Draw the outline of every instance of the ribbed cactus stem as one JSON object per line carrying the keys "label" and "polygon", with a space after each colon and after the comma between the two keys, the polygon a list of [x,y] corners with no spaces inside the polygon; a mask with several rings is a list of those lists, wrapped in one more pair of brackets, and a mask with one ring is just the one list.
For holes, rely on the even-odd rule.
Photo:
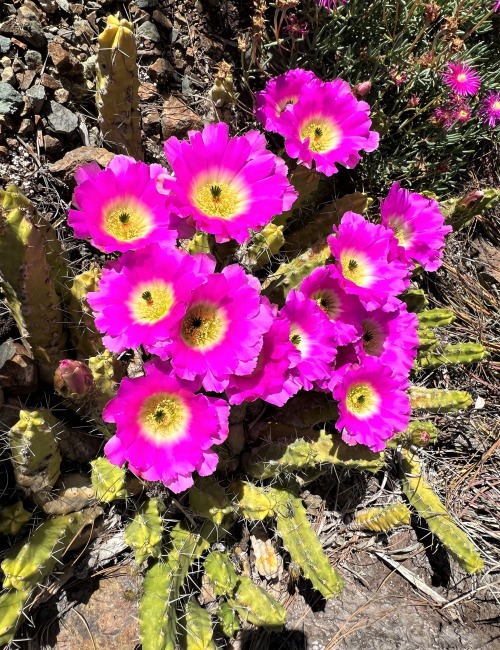
{"label": "ribbed cactus stem", "polygon": [[123,499],[128,497],[129,493],[126,486],[126,470],[117,466],[112,464],[104,457],[100,457],[91,462],[91,480],[97,500],[106,503],[110,502],[116,499]]}
{"label": "ribbed cactus stem", "polygon": [[425,293],[422,289],[410,289],[405,292],[401,298],[403,302],[405,302],[408,311],[414,313],[420,313],[426,308],[428,304],[428,300]]}
{"label": "ribbed cactus stem", "polygon": [[101,335],[96,328],[92,311],[87,301],[87,296],[89,292],[97,291],[101,271],[98,267],[94,267],[75,276],[69,291],[69,298],[67,306],[67,311],[70,322],[70,336],[72,344],[80,358],[86,359],[104,351]]}
{"label": "ribbed cactus stem", "polygon": [[306,510],[302,504],[302,500],[287,490],[281,489],[274,489],[277,504],[276,513],[276,527],[278,535],[282,538],[284,546],[292,558],[301,568],[305,577],[311,581],[314,587],[327,599],[339,596],[343,588],[343,580],[331,565],[329,559],[325,554],[317,535],[313,530],[307,518]]}
{"label": "ribbed cactus stem", "polygon": [[455,232],[467,226],[475,218],[482,215],[488,210],[493,208],[500,203],[500,190],[491,188],[483,190],[477,190],[470,192],[463,197],[451,199],[440,203],[440,207],[444,214],[447,222],[452,226]]}
{"label": "ribbed cactus stem", "polygon": [[411,517],[410,509],[403,503],[395,503],[388,506],[379,508],[371,508],[357,512],[354,519],[348,528],[359,530],[369,530],[375,532],[388,532],[393,528],[409,524]]}
{"label": "ribbed cactus stem", "polygon": [[163,531],[161,513],[161,505],[158,499],[150,498],[140,505],[132,520],[127,526],[125,530],[125,541],[132,549],[137,563],[142,564],[150,558],[156,558],[160,557],[161,551],[161,544]]}
{"label": "ribbed cactus stem", "polygon": [[439,352],[434,351],[424,352],[418,355],[416,365],[417,369],[423,369],[436,368],[445,365],[457,365],[473,363],[483,360],[488,354],[482,345],[471,343],[455,344],[445,345],[440,348]]}
{"label": "ribbed cactus stem", "polygon": [[0,595],[0,646],[4,647],[15,638],[16,632],[23,620],[22,613],[25,606],[29,598],[29,592],[24,590],[8,590]]}
{"label": "ribbed cactus stem", "polygon": [[454,522],[450,514],[434,492],[429,484],[422,475],[420,463],[410,452],[402,450],[401,478],[403,491],[412,506],[427,523],[431,531],[442,543],[448,551],[456,560],[464,571],[471,573],[476,573],[484,568],[484,563],[478,552],[465,532],[460,529]]}
{"label": "ribbed cactus stem", "polygon": [[298,164],[290,176],[290,182],[296,190],[298,195],[291,209],[275,217],[272,222],[279,226],[285,226],[292,216],[302,207],[306,204],[318,188],[320,179],[320,174],[314,170]]}
{"label": "ribbed cactus stem", "polygon": [[0,288],[21,334],[31,347],[42,379],[50,384],[59,361],[67,356],[68,345],[63,325],[64,320],[61,308],[62,278],[68,272],[63,253],[53,228],[39,216],[31,203],[15,185],[9,185],[6,190],[0,190]]}
{"label": "ribbed cactus stem", "polygon": [[206,573],[211,582],[215,594],[226,596],[229,604],[238,614],[243,621],[266,629],[279,631],[283,628],[286,618],[286,610],[263,589],[255,585],[250,578],[238,575],[235,570],[227,555],[218,551],[214,551],[207,556],[204,564]]}
{"label": "ribbed cactus stem", "polygon": [[187,576],[191,565],[211,545],[204,531],[191,531],[185,522],[178,522],[170,532],[170,540],[167,555],[164,562],[157,560],[148,570],[145,576],[143,586],[144,590],[139,609],[139,629],[143,650],[175,650],[176,646],[177,614],[176,610],[181,588]]}
{"label": "ribbed cactus stem", "polygon": [[435,308],[437,309],[424,310],[419,313],[418,316],[419,327],[425,329],[430,329],[445,326],[450,324],[456,320],[455,314],[451,311],[444,308]]}
{"label": "ribbed cactus stem", "polygon": [[439,431],[433,423],[429,421],[413,421],[412,420],[405,431],[398,433],[392,438],[387,441],[387,447],[394,448],[401,444],[404,447],[416,446],[424,448],[430,444],[434,444],[438,440]]}
{"label": "ribbed cactus stem", "polygon": [[419,343],[419,352],[425,351],[426,352],[430,350],[434,351],[439,345],[439,341],[436,336],[435,332],[431,329],[423,328],[419,327],[417,331]]}
{"label": "ribbed cactus stem", "polygon": [[282,473],[292,472],[313,467],[322,464],[333,465],[350,469],[366,470],[375,473],[381,470],[384,465],[384,457],[382,453],[374,453],[363,445],[350,446],[345,443],[338,434],[328,434],[325,430],[317,431],[308,430],[307,437],[302,437],[292,441],[281,441],[265,443],[248,454],[243,460],[245,471],[252,476],[262,479],[272,477]]}
{"label": "ribbed cactus stem", "polygon": [[217,647],[213,640],[213,629],[209,612],[199,605],[195,597],[189,599],[186,609],[186,616],[185,620],[186,632],[186,650],[217,650]]}
{"label": "ribbed cactus stem", "polygon": [[225,602],[220,604],[216,614],[223,633],[226,637],[232,638],[234,635],[241,627],[237,613],[234,610],[229,603]]}
{"label": "ribbed cactus stem", "polygon": [[279,252],[285,242],[285,238],[283,232],[284,226],[271,222],[264,227],[261,232],[257,233],[254,237],[251,244],[245,249],[243,249],[239,260],[243,265],[252,269],[256,270],[270,263],[273,256]]}
{"label": "ribbed cactus stem", "polygon": [[46,409],[41,409],[37,411],[20,411],[19,415],[20,419],[10,430],[8,435],[16,482],[22,488],[24,492],[40,505],[48,499],[51,489],[59,477],[60,473],[61,456],[57,444],[57,437],[62,424]]}
{"label": "ribbed cactus stem", "polygon": [[25,509],[22,502],[18,501],[13,504],[0,509],[0,533],[14,535],[18,533],[22,528],[31,519],[31,513]]}
{"label": "ribbed cactus stem", "polygon": [[189,504],[191,509],[197,515],[208,519],[217,525],[221,525],[225,517],[234,510],[227,497],[225,491],[213,477],[208,477],[198,477],[195,481],[194,485],[189,491]]}
{"label": "ribbed cactus stem", "polygon": [[108,16],[106,29],[98,36],[97,73],[97,84],[96,101],[99,117],[100,130],[105,144],[116,153],[129,155],[139,160],[143,160],[143,152],[141,142],[140,117],[138,106],[138,94],[139,84],[137,62],[137,50],[132,23],[114,16]]}
{"label": "ribbed cactus stem", "polygon": [[440,389],[429,389],[417,387],[412,387],[409,391],[410,402],[413,410],[425,410],[432,413],[449,413],[468,408],[472,403],[472,397],[468,392]]}
{"label": "ribbed cactus stem", "polygon": [[234,496],[236,509],[245,519],[256,520],[262,520],[275,514],[275,502],[273,496],[273,492],[268,488],[259,487],[248,481],[239,480],[232,483],[230,487],[230,491]]}
{"label": "ribbed cactus stem", "polygon": [[105,350],[105,351],[93,357],[89,357],[88,365],[94,379],[94,386],[88,400],[81,409],[83,415],[92,420],[96,427],[106,438],[110,438],[114,431],[114,425],[105,423],[102,419],[102,412],[107,403],[115,396],[120,382],[124,374],[124,366],[111,351]]}

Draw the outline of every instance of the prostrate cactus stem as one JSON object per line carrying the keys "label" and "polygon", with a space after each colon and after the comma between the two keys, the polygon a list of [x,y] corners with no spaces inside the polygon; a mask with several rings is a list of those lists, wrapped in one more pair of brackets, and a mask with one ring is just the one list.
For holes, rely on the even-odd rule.
{"label": "prostrate cactus stem", "polygon": [[131,156],[138,160],[144,160],[141,142],[140,117],[138,106],[138,93],[139,85],[137,65],[137,51],[132,22],[113,16],[108,16],[106,29],[98,36],[97,73],[97,83],[96,102],[99,115],[100,130],[104,141],[113,152]]}
{"label": "prostrate cactus stem", "polygon": [[431,329],[448,325],[455,321],[456,317],[454,313],[447,309],[441,308],[439,309],[422,310],[418,315],[419,328],[426,329]]}
{"label": "prostrate cactus stem", "polygon": [[8,590],[0,595],[0,646],[4,647],[4,644],[7,644],[14,639],[17,629],[22,621],[22,614],[30,595],[28,591],[22,590]]}
{"label": "prostrate cactus stem", "polygon": [[99,432],[103,434],[105,438],[109,439],[114,433],[115,425],[106,423],[102,420],[102,412],[107,403],[115,396],[120,382],[124,374],[124,366],[111,351],[105,350],[105,351],[93,357],[89,358],[88,365],[94,379],[94,383],[91,391],[83,404],[79,402],[74,404],[78,411],[81,411],[82,415],[92,421]]}
{"label": "prostrate cactus stem", "polygon": [[348,527],[353,530],[369,530],[375,532],[388,532],[393,528],[409,524],[411,517],[410,509],[403,503],[395,503],[388,506],[380,508],[371,508],[357,512],[353,521]]}
{"label": "prostrate cactus stem", "polygon": [[448,200],[441,203],[440,206],[445,216],[446,220],[453,228],[455,232],[467,226],[474,218],[483,214],[489,209],[493,208],[500,203],[500,190],[491,188],[484,190],[475,190],[462,197]]}
{"label": "prostrate cactus stem", "polygon": [[283,628],[286,618],[286,610],[263,589],[255,585],[249,577],[237,575],[228,555],[218,551],[214,551],[207,556],[204,564],[206,573],[212,584],[215,595],[225,595],[229,604],[238,614],[243,621],[266,629],[279,631]]}
{"label": "prostrate cactus stem", "polygon": [[270,262],[273,255],[277,254],[286,241],[283,232],[284,226],[275,224],[271,221],[262,230],[254,236],[252,242],[246,249],[242,249],[241,253],[238,257],[241,264],[248,268],[256,270],[266,265]]}
{"label": "prostrate cactus stem", "polygon": [[67,356],[67,346],[66,334],[63,328],[63,313],[60,307],[62,291],[62,277],[68,274],[64,256],[53,227],[39,216],[30,201],[13,185],[9,185],[6,190],[0,190],[0,288],[5,296],[5,301],[15,320],[21,335],[26,338],[32,349],[42,379],[48,383],[52,382],[54,372],[59,361]]}
{"label": "prostrate cactus stem", "polygon": [[87,294],[93,291],[97,291],[101,271],[98,267],[94,267],[76,276],[73,280],[69,293],[69,297],[66,311],[70,320],[70,338],[73,346],[80,358],[85,359],[103,352],[104,348],[101,335],[96,328],[92,311],[87,301]]}
{"label": "prostrate cactus stem", "polygon": [[478,552],[466,534],[454,522],[448,511],[433,491],[430,485],[422,475],[420,463],[410,452],[402,450],[401,477],[403,491],[412,506],[427,523],[431,531],[442,543],[448,551],[457,561],[462,569],[471,574],[480,571],[484,568],[484,563]]}
{"label": "prostrate cactus stem", "polygon": [[161,553],[161,544],[163,531],[161,513],[161,505],[158,499],[150,498],[140,505],[132,520],[127,526],[125,530],[125,541],[132,549],[134,553],[136,562],[140,565],[147,561],[149,557],[158,558]]}
{"label": "prostrate cactus stem", "polygon": [[217,650],[217,647],[213,640],[213,629],[209,612],[199,605],[195,597],[189,599],[186,609],[185,625],[186,627],[186,650]]}
{"label": "prostrate cactus stem", "polygon": [[438,352],[433,350],[418,354],[415,366],[417,370],[439,367],[443,365],[457,365],[473,363],[483,360],[488,354],[482,345],[471,343],[463,343],[459,344],[453,344],[441,346]]}
{"label": "prostrate cactus stem", "polygon": [[367,447],[362,445],[350,446],[345,443],[338,434],[329,434],[324,431],[306,430],[307,436],[295,439],[264,443],[250,452],[243,460],[245,471],[252,476],[260,479],[269,478],[285,472],[292,472],[313,467],[322,464],[334,465],[350,469],[366,470],[375,473],[381,470],[384,465],[384,454],[370,451]]}
{"label": "prostrate cactus stem", "polygon": [[25,509],[22,502],[18,501],[11,505],[4,508],[0,509],[0,534],[9,534],[14,535],[18,533],[22,528],[31,518],[31,513]]}
{"label": "prostrate cactus stem", "polygon": [[410,402],[413,410],[419,409],[428,411],[432,413],[449,413],[468,408],[472,403],[472,398],[470,394],[464,391],[457,391],[441,389],[429,389],[418,387],[412,387],[409,391]]}
{"label": "prostrate cactus stem", "polygon": [[276,503],[269,488],[261,488],[250,482],[240,480],[232,483],[230,491],[234,496],[238,513],[246,519],[255,520],[262,520],[275,514],[275,509]]}
{"label": "prostrate cactus stem", "polygon": [[423,350],[426,352],[430,350],[434,351],[439,345],[439,341],[436,336],[435,332],[431,329],[423,328],[419,327],[417,331],[419,342],[418,349],[420,354]]}
{"label": "prostrate cactus stem", "polygon": [[8,551],[1,565],[5,577],[3,587],[25,591],[29,591],[49,575],[56,564],[64,554],[67,548],[83,527],[93,521],[103,511],[99,509],[87,509],[79,512],[47,519],[38,527],[28,541],[21,545],[17,545]]}
{"label": "prostrate cactus stem", "polygon": [[387,447],[394,448],[401,444],[404,447],[416,446],[424,448],[430,444],[434,444],[438,440],[439,430],[429,421],[412,421],[410,423],[405,431],[398,433],[392,438],[387,441]]}
{"label": "prostrate cactus stem", "polygon": [[224,490],[219,484],[215,478],[209,476],[207,477],[197,477],[193,486],[189,491],[189,504],[191,509],[197,515],[210,520],[216,525],[221,525],[225,517],[233,511],[233,507],[229,501]]}
{"label": "prostrate cactus stem", "polygon": [[234,635],[241,627],[238,616],[232,607],[226,602],[220,603],[219,608],[216,612],[223,634],[231,639]]}
{"label": "prostrate cactus stem", "polygon": [[20,410],[20,419],[10,430],[8,435],[16,482],[22,489],[26,495],[31,497],[39,506],[48,500],[50,492],[60,475],[61,456],[57,444],[57,434],[62,425],[46,408],[31,412]]}
{"label": "prostrate cactus stem", "polygon": [[342,579],[331,565],[316,534],[313,530],[307,518],[306,511],[301,500],[289,491],[282,489],[273,489],[278,505],[276,511],[276,525],[278,535],[282,538],[284,546],[292,558],[301,568],[306,578],[311,580],[313,587],[319,591],[326,599],[339,596],[342,591],[344,583]]}
{"label": "prostrate cactus stem", "polygon": [[176,650],[176,641],[177,616],[176,609],[180,590],[187,576],[191,565],[210,545],[210,541],[206,533],[206,528],[196,531],[191,531],[185,522],[178,522],[171,531],[169,547],[165,561],[156,561],[148,570],[145,576],[143,587],[144,591],[139,608],[139,629],[143,650]]}
{"label": "prostrate cactus stem", "polygon": [[422,289],[408,289],[401,297],[402,301],[405,302],[408,311],[414,313],[420,313],[426,308],[428,304],[428,300],[425,293]]}
{"label": "prostrate cactus stem", "polygon": [[97,500],[107,503],[117,499],[127,498],[129,493],[126,487],[126,470],[117,466],[112,464],[104,457],[100,457],[91,462],[91,479]]}

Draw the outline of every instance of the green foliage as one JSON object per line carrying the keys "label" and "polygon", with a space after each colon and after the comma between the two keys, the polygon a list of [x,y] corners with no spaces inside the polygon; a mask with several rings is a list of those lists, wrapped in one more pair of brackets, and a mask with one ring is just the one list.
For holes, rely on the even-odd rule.
{"label": "green foliage", "polygon": [[428,411],[432,413],[448,413],[453,412],[467,408],[472,404],[472,398],[470,394],[464,391],[459,391],[440,389],[429,389],[418,387],[411,387],[409,391],[410,401],[412,409],[419,409]]}
{"label": "green foliage", "polygon": [[158,499],[150,498],[140,505],[132,520],[127,526],[125,530],[125,541],[132,549],[134,553],[136,562],[140,564],[147,562],[148,558],[158,558],[161,553],[161,544],[163,531],[161,513],[161,504]]}
{"label": "green foliage", "polygon": [[420,464],[409,452],[403,450],[401,478],[403,491],[410,503],[421,517],[425,519],[432,533],[439,539],[449,552],[457,561],[463,570],[471,574],[480,571],[484,568],[484,562],[468,537],[455,523],[445,507],[434,492],[429,484],[422,475]]}
{"label": "green foliage", "polygon": [[349,527],[356,529],[369,530],[375,532],[388,532],[393,528],[410,524],[411,514],[407,506],[403,503],[395,503],[382,508],[371,508],[357,512],[353,521]]}
{"label": "green foliage", "polygon": [[25,509],[22,502],[18,501],[9,506],[0,509],[0,534],[17,534],[22,528],[31,518],[31,513]]}
{"label": "green foliage", "polygon": [[447,223],[451,225],[455,231],[459,230],[467,226],[478,216],[483,215],[486,211],[495,207],[500,204],[500,190],[496,189],[486,189],[473,191],[460,198],[456,198],[441,202],[440,206],[446,218]]}

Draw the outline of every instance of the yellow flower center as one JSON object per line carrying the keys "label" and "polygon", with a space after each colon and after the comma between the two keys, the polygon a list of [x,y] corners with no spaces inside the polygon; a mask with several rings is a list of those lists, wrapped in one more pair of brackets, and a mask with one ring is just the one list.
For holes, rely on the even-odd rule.
{"label": "yellow flower center", "polygon": [[340,258],[340,262],[342,269],[342,273],[344,277],[360,287],[367,287],[371,285],[373,280],[370,266],[359,252],[348,251],[344,251]]}
{"label": "yellow flower center", "polygon": [[175,300],[175,295],[171,285],[161,280],[152,280],[150,283],[140,285],[137,289],[130,303],[130,309],[137,322],[154,324],[168,314]]}
{"label": "yellow flower center", "polygon": [[339,301],[338,297],[334,292],[327,289],[317,290],[312,296],[312,299],[315,300],[318,305],[328,316],[331,320],[335,320],[337,318],[339,311]]}
{"label": "yellow flower center", "polygon": [[291,342],[295,345],[303,357],[307,356],[310,346],[309,339],[303,330],[296,325],[292,323],[290,329],[290,334],[289,338]]}
{"label": "yellow flower center", "polygon": [[457,75],[457,81],[461,83],[465,82],[467,79],[467,77],[465,73],[461,73]]}
{"label": "yellow flower center", "polygon": [[213,304],[203,303],[198,303],[189,309],[183,320],[181,328],[181,335],[186,344],[193,348],[204,350],[213,348],[221,341],[227,330],[227,323],[220,309],[217,309]]}
{"label": "yellow flower center", "polygon": [[390,228],[394,231],[394,235],[398,241],[399,245],[406,249],[411,243],[411,233],[406,224],[402,223],[397,217],[393,216],[388,219],[388,224]]}
{"label": "yellow flower center", "polygon": [[139,420],[145,433],[159,441],[172,439],[184,433],[189,417],[189,412],[187,408],[180,398],[176,395],[162,392],[153,395],[144,400],[142,407],[139,414]]}
{"label": "yellow flower center", "polygon": [[500,101],[495,101],[492,106],[492,109],[495,111],[500,111]]}
{"label": "yellow flower center", "polygon": [[379,395],[375,391],[371,385],[367,383],[360,382],[352,385],[348,390],[346,396],[346,406],[349,412],[361,419],[367,418],[373,415],[378,409],[380,401]]}
{"label": "yellow flower center", "polygon": [[194,193],[193,200],[198,209],[208,216],[226,219],[230,219],[240,212],[239,207],[241,200],[241,193],[229,184],[225,182],[216,181],[205,183],[197,188]]}
{"label": "yellow flower center", "polygon": [[298,96],[290,96],[284,99],[283,99],[277,104],[278,108],[275,115],[279,116],[283,111],[286,107],[288,105],[294,105],[298,100]]}
{"label": "yellow flower center", "polygon": [[367,319],[362,321],[363,335],[363,348],[366,353],[373,356],[377,356],[381,354],[383,350],[383,345],[385,338],[380,326],[375,321]]}
{"label": "yellow flower center", "polygon": [[142,205],[133,199],[121,199],[106,207],[103,212],[104,220],[103,227],[105,231],[119,241],[127,242],[142,238],[148,235],[152,228],[152,221],[151,217]]}
{"label": "yellow flower center", "polygon": [[305,123],[300,130],[300,138],[303,143],[309,137],[309,149],[319,153],[335,149],[340,140],[340,130],[333,122],[319,119],[315,119]]}

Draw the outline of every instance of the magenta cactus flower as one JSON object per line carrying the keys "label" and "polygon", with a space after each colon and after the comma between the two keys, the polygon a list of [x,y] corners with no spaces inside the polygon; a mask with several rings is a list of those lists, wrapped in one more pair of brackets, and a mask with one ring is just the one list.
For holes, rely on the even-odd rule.
{"label": "magenta cactus flower", "polygon": [[480,87],[481,79],[478,73],[470,66],[461,62],[453,62],[451,61],[447,63],[448,70],[442,74],[443,82],[453,90],[457,95],[475,95]]}
{"label": "magenta cactus flower", "polygon": [[334,426],[342,433],[343,440],[349,444],[364,444],[375,452],[382,451],[386,445],[386,440],[405,429],[409,422],[411,409],[409,397],[405,391],[409,386],[408,380],[392,373],[390,368],[377,358],[366,356],[361,366],[351,366],[332,390],[334,398],[339,401],[339,418]]}
{"label": "magenta cactus flower", "polygon": [[103,420],[116,424],[116,434],[105,445],[104,451],[111,463],[121,467],[127,461],[129,471],[148,481],[160,481],[177,494],[193,485],[192,473],[196,471],[202,476],[210,475],[215,471],[219,457],[210,447],[223,443],[227,436],[229,408],[224,400],[197,393],[201,386],[199,381],[189,381],[181,379],[174,374],[169,364],[156,360],[144,365],[145,376],[132,379],[123,378],[116,396],[106,406],[103,413]]}
{"label": "magenta cactus flower", "polygon": [[171,214],[169,202],[156,188],[158,176],[165,171],[160,165],[149,165],[119,154],[111,160],[106,169],[102,170],[96,162],[80,167],[74,175],[78,183],[74,195],[74,202],[77,208],[69,210],[68,223],[74,229],[76,238],[89,239],[92,245],[106,253],[136,250],[156,241],[175,245],[176,237],[185,235],[183,227],[179,232],[180,219]]}
{"label": "magenta cactus flower", "polygon": [[388,300],[402,293],[409,285],[409,273],[408,264],[400,259],[398,243],[391,230],[383,226],[370,223],[361,215],[352,212],[348,212],[343,215],[340,225],[334,228],[334,235],[328,236],[328,242],[336,264],[331,266],[335,276],[346,293],[353,294],[357,296],[366,309],[371,310],[384,306]]}
{"label": "magenta cactus flower", "polygon": [[452,231],[451,227],[444,224],[444,217],[436,200],[402,189],[399,183],[393,183],[387,197],[380,204],[382,223],[386,228],[392,229],[400,247],[404,248],[404,254],[407,259],[417,261],[426,271],[435,271],[442,263],[445,235]]}
{"label": "magenta cactus flower", "polygon": [[497,122],[500,122],[500,91],[495,92],[491,90],[481,103],[480,114],[484,121],[492,128],[496,126]]}
{"label": "magenta cactus flower", "polygon": [[195,228],[214,235],[217,242],[224,242],[233,239],[242,244],[250,238],[250,230],[259,231],[275,216],[290,208],[298,195],[287,179],[287,168],[283,160],[267,150],[264,136],[256,131],[249,131],[243,136],[230,138],[228,124],[220,123],[206,126],[202,132],[189,131],[189,141],[180,141],[174,137],[169,138],[164,144],[166,157],[173,170],[175,178],[166,175],[160,185],[174,205],[173,209]]}

